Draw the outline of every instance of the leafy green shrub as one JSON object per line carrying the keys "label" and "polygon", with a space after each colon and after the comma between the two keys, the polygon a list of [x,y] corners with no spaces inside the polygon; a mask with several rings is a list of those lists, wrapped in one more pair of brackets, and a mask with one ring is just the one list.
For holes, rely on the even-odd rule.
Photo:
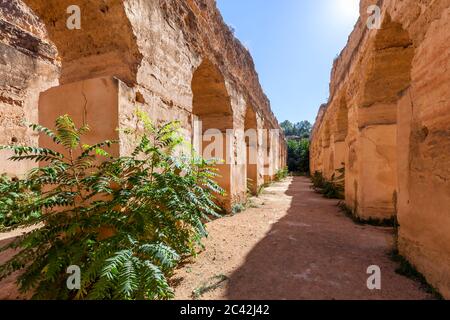
{"label": "leafy green shrub", "polygon": [[[5,182],[4,190],[30,188],[39,185],[42,191],[34,201],[16,203],[13,213],[23,219],[19,226],[40,225],[33,231],[18,238],[0,250],[11,248],[19,249],[16,255],[0,267],[0,280],[17,270],[24,271],[17,281],[21,292],[34,292],[33,298],[44,299],[169,299],[173,297],[173,292],[168,283],[167,279],[183,255],[194,255],[196,247],[207,234],[203,223],[211,216],[216,216],[215,194],[224,193],[213,180],[216,174],[210,163],[202,159],[175,155],[174,149],[183,142],[177,133],[178,125],[174,122],[155,127],[144,113],[137,112],[144,129],[125,131],[139,141],[131,156],[113,157],[106,150],[118,141],[105,141],[92,146],[82,144],[83,135],[90,131],[86,125],[78,129],[68,115],[56,119],[56,131],[37,125],[31,126],[34,130],[51,138],[56,145],[64,148],[64,154],[50,149],[16,146],[1,147],[15,152],[14,161],[28,160],[45,161],[45,165],[31,171],[25,179],[10,185]],[[67,277],[66,270],[72,264],[81,268],[81,290],[71,291],[66,286]],[[40,211],[44,212],[39,218],[34,214]],[[7,210],[7,206],[1,204],[2,210]]]}
{"label": "leafy green shrub", "polygon": [[280,181],[286,178],[287,178],[288,174],[289,174],[288,169],[286,166],[285,168],[278,170],[275,176],[275,179],[276,181]]}
{"label": "leafy green shrub", "polygon": [[290,139],[292,140],[288,140],[288,167],[290,172],[299,172],[304,174],[309,173],[310,169],[310,143],[309,139],[294,140]]}
{"label": "leafy green shrub", "polygon": [[[334,199],[345,199],[345,167],[336,171],[332,176],[331,180],[326,179],[321,172],[316,171],[311,178],[312,179],[313,187],[316,191],[322,194],[327,198]],[[336,172],[338,175],[336,176]]]}
{"label": "leafy green shrub", "polygon": [[24,182],[18,179],[12,179],[3,174],[0,178],[0,227],[10,227],[27,221],[31,219],[37,218],[41,215],[41,211],[38,209],[32,210],[34,209],[28,210],[28,206],[33,206],[33,203],[38,199],[40,192],[39,186],[25,185]]}
{"label": "leafy green shrub", "polygon": [[233,204],[231,211],[231,214],[234,215],[238,214],[246,210],[246,205],[242,203],[235,203],[237,204]]}
{"label": "leafy green shrub", "polygon": [[303,121],[296,123],[292,123],[288,120],[281,123],[280,122],[280,126],[283,130],[285,134],[285,136],[289,137],[293,136],[302,138],[309,139],[310,136],[312,131],[312,124],[308,121]]}
{"label": "leafy green shrub", "polygon": [[261,195],[268,186],[268,184],[265,184],[261,185],[258,187],[257,194],[258,198]]}
{"label": "leafy green shrub", "polygon": [[313,188],[317,190],[323,189],[325,185],[326,181],[322,173],[318,171],[315,171],[311,178],[313,184]]}

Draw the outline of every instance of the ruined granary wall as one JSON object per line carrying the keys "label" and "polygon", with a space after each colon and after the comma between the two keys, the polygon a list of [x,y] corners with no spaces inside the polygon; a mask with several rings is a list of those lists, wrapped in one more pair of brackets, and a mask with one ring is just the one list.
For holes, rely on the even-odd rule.
{"label": "ruined granary wall", "polygon": [[[397,217],[400,226],[398,243],[400,251],[445,297],[450,298],[450,75],[450,0],[390,0],[378,1],[363,0],[361,4],[361,17],[349,39],[348,44],[334,64],[330,86],[330,99],[319,113],[313,132],[311,155],[312,172],[321,170],[329,179],[337,169],[345,166],[345,196],[347,206],[363,219],[386,219]],[[377,3],[381,9],[381,29],[367,29],[367,7]]]}
{"label": "ruined granary wall", "polygon": [[[37,108],[39,93],[57,84],[58,74],[58,63],[56,59],[56,48],[49,42],[45,27],[34,13],[22,3],[8,0],[0,0],[0,129],[0,144],[23,143],[37,145],[37,137],[30,134],[23,125],[23,121],[36,122],[38,117]],[[3,166],[2,171],[12,175],[22,174],[31,168],[32,164],[11,163],[7,166]],[[7,153],[0,153],[0,163],[6,163]]]}
{"label": "ruined granary wall", "polygon": [[[278,123],[270,108],[270,103],[261,88],[251,55],[225,24],[213,0],[109,0],[99,1],[77,0],[1,0],[0,12],[2,52],[5,62],[0,70],[2,84],[0,95],[8,97],[10,88],[19,88],[26,108],[15,107],[17,121],[11,129],[11,135],[24,132],[16,143],[27,143],[31,136],[18,121],[20,117],[49,126],[57,115],[68,113],[76,120],[88,122],[93,129],[90,139],[96,141],[102,138],[121,138],[120,155],[130,150],[132,143],[114,129],[134,125],[133,111],[138,107],[149,113],[152,119],[160,121],[179,120],[186,131],[186,138],[191,139],[195,129],[194,116],[203,121],[203,130],[216,128],[224,132],[230,129],[234,131],[233,139],[229,144],[229,164],[219,167],[223,177],[221,183],[228,192],[227,206],[244,200],[246,195],[248,172],[253,171],[254,189],[272,178],[274,172],[284,166],[284,136],[274,137],[270,143],[261,129],[279,129]],[[250,169],[236,160],[242,152],[239,129],[250,128],[249,123],[259,130],[257,143],[258,153],[257,165]],[[67,28],[68,10],[71,5],[78,5],[81,13],[81,30]],[[5,23],[11,24],[18,33],[28,36],[24,41],[11,42],[8,38]],[[20,170],[3,161],[1,170],[12,175],[22,174],[31,164]],[[279,142],[275,147],[277,152],[266,155],[262,147],[273,144],[275,139]],[[14,113],[2,107],[1,116],[8,118]],[[273,170],[268,174],[264,169],[269,163]],[[6,57],[6,52],[14,52]],[[37,144],[37,136],[32,139]]]}

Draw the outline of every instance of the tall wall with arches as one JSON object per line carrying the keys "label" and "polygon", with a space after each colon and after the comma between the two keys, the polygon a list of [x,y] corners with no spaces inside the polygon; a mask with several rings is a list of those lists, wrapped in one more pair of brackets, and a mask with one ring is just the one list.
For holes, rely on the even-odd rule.
{"label": "tall wall with arches", "polygon": [[[235,37],[222,18],[214,0],[158,0],[150,1],[128,0],[0,0],[1,48],[0,79],[0,118],[3,143],[32,143],[36,145],[46,143],[29,134],[21,120],[25,119],[51,126],[55,117],[68,113],[78,122],[87,121],[94,128],[89,139],[94,140],[106,137],[119,138],[121,142],[116,154],[127,154],[133,143],[115,129],[135,124],[134,110],[138,108],[149,113],[154,122],[180,121],[186,139],[202,151],[208,147],[207,138],[213,144],[221,135],[225,144],[221,153],[217,152],[225,163],[217,165],[221,176],[218,181],[228,193],[222,200],[225,208],[231,210],[233,204],[245,201],[248,188],[254,194],[265,181],[273,179],[277,170],[285,166],[285,141],[282,134],[269,136],[269,141],[264,140],[264,128],[276,132],[281,129],[260,84],[250,53]],[[74,4],[80,9],[81,30],[67,28],[68,8]],[[6,161],[0,161],[0,171],[12,175],[22,175],[32,164],[20,169]],[[248,150],[255,150],[254,164],[248,164],[244,155]],[[245,130],[254,130],[253,139],[245,139]],[[265,157],[263,147],[268,144],[272,146],[270,154]],[[2,152],[0,158],[5,160],[9,154]],[[214,130],[221,134],[214,136]]]}
{"label": "tall wall with arches", "polygon": [[[376,1],[364,0],[360,4],[361,15],[346,47],[335,61],[331,77],[329,102],[320,109],[313,132],[311,155],[312,172],[319,171],[329,178],[338,169],[345,167],[345,203],[359,218],[381,220],[395,218],[398,222],[398,246],[400,251],[445,297],[450,298],[450,72],[450,0],[405,1],[393,0]],[[367,7],[375,4],[381,8],[381,25],[379,29],[369,29],[366,24],[368,18]]]}

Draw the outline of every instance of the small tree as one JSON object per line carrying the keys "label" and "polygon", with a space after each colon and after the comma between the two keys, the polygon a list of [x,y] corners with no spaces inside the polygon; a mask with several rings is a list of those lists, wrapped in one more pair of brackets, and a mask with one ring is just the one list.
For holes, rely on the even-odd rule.
{"label": "small tree", "polygon": [[288,165],[289,171],[293,172],[297,172],[305,174],[309,173],[310,161],[309,156],[310,158],[309,148],[310,150],[310,143],[308,139],[302,139],[300,140],[288,140]]}
{"label": "small tree", "polygon": [[280,124],[280,125],[284,132],[286,136],[290,136],[294,135],[294,125],[288,120],[285,121]]}
{"label": "small tree", "polygon": [[312,127],[311,123],[308,121],[302,121],[298,123],[295,124],[291,123],[288,119],[280,124],[280,126],[283,130],[286,136],[289,137],[295,136],[304,139],[309,139],[310,135],[311,135]]}
{"label": "small tree", "polygon": [[[0,267],[0,280],[18,270],[24,270],[17,282],[22,292],[33,291],[34,298],[47,299],[168,299],[173,297],[173,292],[166,279],[183,256],[195,253],[195,248],[207,234],[204,225],[209,216],[217,216],[214,194],[224,193],[214,181],[216,174],[209,163],[202,159],[185,156],[175,156],[174,149],[183,142],[177,133],[178,125],[172,122],[155,128],[145,114],[138,112],[143,127],[142,131],[128,130],[124,133],[134,135],[139,142],[131,155],[122,157],[113,157],[106,150],[118,141],[105,141],[92,146],[82,144],[83,136],[90,130],[86,125],[78,129],[68,115],[56,119],[56,131],[37,125],[30,126],[34,130],[51,138],[55,144],[63,147],[65,151],[60,153],[51,149],[20,146],[5,146],[1,148],[14,151],[13,161],[33,160],[47,164],[31,171],[24,180],[16,181],[2,180],[1,189],[16,191],[3,193],[7,197],[0,202],[0,213],[7,211],[19,224],[12,228],[35,225],[36,230],[19,237],[0,251],[10,248],[17,249],[19,253]],[[66,271],[72,264],[81,268],[81,289],[71,292],[66,285],[67,276]],[[18,193],[24,190],[36,192],[40,189],[33,201],[24,201]]]}

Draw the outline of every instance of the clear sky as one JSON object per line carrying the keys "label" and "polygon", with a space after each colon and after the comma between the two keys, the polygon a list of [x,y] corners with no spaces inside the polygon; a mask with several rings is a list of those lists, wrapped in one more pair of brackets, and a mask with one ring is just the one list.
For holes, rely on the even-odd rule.
{"label": "clear sky", "polygon": [[272,108],[279,121],[289,120],[293,122],[308,120],[313,123],[320,105],[328,100],[329,92],[329,84],[331,68],[334,59],[344,47],[359,15],[359,0],[216,0],[226,22],[235,29],[235,34],[250,51],[254,59],[263,89],[271,101]]}

